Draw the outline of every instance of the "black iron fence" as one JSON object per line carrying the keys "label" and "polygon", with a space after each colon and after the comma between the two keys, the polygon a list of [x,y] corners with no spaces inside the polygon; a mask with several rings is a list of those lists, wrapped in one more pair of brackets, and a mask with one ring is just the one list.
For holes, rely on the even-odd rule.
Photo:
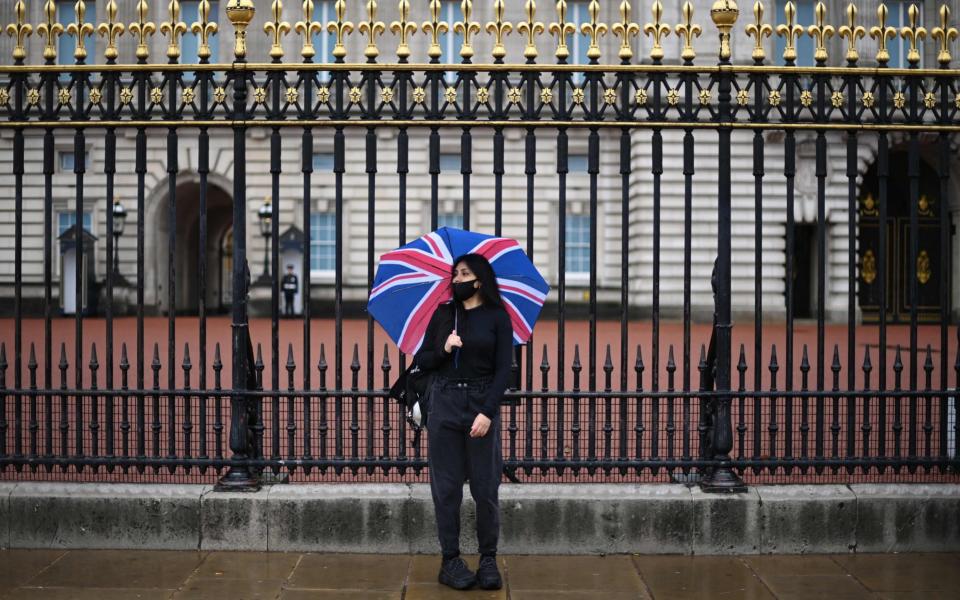
{"label": "black iron fence", "polygon": [[[0,470],[4,477],[123,480],[218,479],[224,487],[253,487],[262,473],[288,473],[295,479],[417,479],[426,473],[423,444],[412,446],[403,415],[384,392],[405,362],[369,318],[357,320],[345,312],[344,214],[348,142],[363,150],[367,195],[366,286],[373,280],[376,240],[389,236],[407,243],[411,132],[427,132],[430,227],[439,225],[442,138],[458,137],[464,228],[479,220],[471,187],[492,177],[494,234],[502,234],[506,203],[523,203],[527,254],[536,259],[538,185],[549,175],[557,187],[554,314],[516,355],[514,383],[502,411],[504,453],[509,471],[522,478],[553,481],[695,480],[712,490],[739,489],[742,480],[957,480],[960,352],[951,329],[951,151],[960,109],[957,71],[949,67],[955,31],[943,10],[939,28],[922,29],[914,12],[900,30],[885,23],[885,11],[870,31],[878,46],[875,67],[862,67],[856,46],[866,33],[853,10],[842,28],[846,66],[829,66],[833,32],[819,6],[815,23],[800,28],[790,2],[780,29],[785,67],[767,64],[771,24],[755,9],[753,64],[731,62],[731,35],[742,35],[735,2],[716,2],[710,15],[719,33],[719,63],[695,65],[697,26],[691,6],[676,27],[663,23],[660,2],[654,2],[653,20],[641,28],[623,1],[618,23],[600,23],[601,3],[589,1],[583,23],[570,23],[567,2],[557,2],[556,22],[542,28],[533,2],[525,3],[525,21],[506,22],[504,2],[493,2],[488,30],[494,62],[474,65],[472,2],[462,2],[457,24],[442,23],[440,2],[432,2],[421,29],[428,40],[429,63],[411,62],[408,38],[417,27],[408,2],[400,2],[395,24],[398,62],[379,63],[377,2],[349,6],[366,40],[365,62],[347,62],[347,3],[337,1],[329,23],[317,22],[310,9],[294,28],[303,42],[302,63],[283,62],[289,28],[280,2],[272,2],[270,64],[247,63],[245,37],[255,9],[249,0],[229,0],[223,8],[235,31],[234,63],[209,64],[210,3],[200,2],[197,24],[182,23],[173,6],[161,30],[168,39],[168,65],[148,62],[154,27],[146,1],[137,3],[127,30],[137,38],[136,64],[117,63],[118,4],[108,1],[99,29],[107,64],[87,64],[84,43],[93,32],[79,1],[74,10],[74,65],[57,64],[61,25],[48,9],[30,29],[26,2],[16,1],[14,65],[0,67],[0,129],[12,140],[13,198],[3,205],[13,224],[12,330],[0,350]],[[266,131],[271,197],[280,199],[282,177],[292,171],[302,179],[301,223],[312,223],[316,139],[332,139],[334,280],[324,285],[303,276],[300,320],[281,320],[281,253],[275,242],[269,254],[269,326],[251,336],[248,308],[248,134]],[[156,130],[165,131],[167,223],[178,222],[178,177],[189,170],[198,177],[197,318],[178,317],[177,227],[167,226],[166,318],[149,316],[145,298],[148,162]],[[136,264],[133,282],[115,276],[116,246],[106,243],[105,299],[97,317],[86,315],[84,216],[90,144],[102,149],[106,236],[115,237],[118,164],[118,135],[135,139]],[[233,132],[230,325],[208,314],[207,232],[212,130]],[[682,288],[676,324],[661,316],[661,259],[665,134],[682,136],[683,226],[681,262]],[[54,290],[54,149],[69,134],[74,153],[73,317],[63,320]],[[698,162],[710,159],[715,184],[714,322],[703,327],[694,322],[694,199]],[[828,145],[844,144],[846,183],[845,323],[832,323],[827,308]],[[733,146],[752,143],[753,261],[741,259],[739,276],[755,289],[744,325],[733,326]],[[24,314],[25,177],[42,177],[42,317],[33,321]],[[568,204],[586,203],[589,257],[584,320],[572,320],[566,262]],[[816,203],[815,240],[801,249],[795,220],[799,133],[812,135]],[[599,219],[601,145],[616,147],[620,195],[617,225]],[[769,323],[763,259],[772,246],[783,243],[785,320]],[[813,321],[796,321],[796,252],[816,256]],[[586,197],[569,198],[570,134],[586,132]],[[613,232],[619,248],[619,282],[600,289],[598,236]],[[908,199],[902,256],[891,252],[890,191],[901,184]],[[637,273],[634,246],[637,221],[650,229],[651,270]],[[507,149],[523,146],[522,200],[507,184]],[[313,62],[313,35],[326,27],[333,37],[333,63]],[[876,145],[875,195],[861,179],[860,146]],[[909,48],[908,69],[887,66],[885,43],[899,36]],[[180,64],[180,38],[190,24],[198,39],[198,64]],[[503,38],[513,27],[523,34],[524,63],[508,63]],[[458,64],[441,63],[440,39],[452,25],[458,32]],[[815,67],[797,66],[795,41],[800,34],[815,39]],[[476,137],[492,141],[491,173],[474,172]],[[665,64],[661,40],[671,31],[683,40],[679,63]],[[44,35],[44,64],[26,64],[30,30]],[[378,131],[395,132],[396,163],[380,160]],[[375,216],[388,201],[399,215],[396,230],[377,229]],[[270,239],[281,239],[279,201],[263,214]],[[555,145],[556,171],[538,169],[538,147]],[[784,218],[771,221],[768,194],[782,185]],[[630,309],[636,288],[650,289],[649,317]],[[128,285],[134,317],[121,317],[114,301]],[[766,172],[772,149],[782,152],[782,181]],[[583,65],[570,56],[571,35],[589,47]],[[301,168],[284,165],[283,148],[299,147]],[[650,58],[634,61],[635,39],[642,30]],[[600,295],[612,296],[613,322],[601,318]],[[638,176],[646,182],[651,207],[638,207]],[[632,151],[639,143],[650,158],[642,174]],[[921,168],[922,154],[935,156],[932,181]],[[556,62],[536,61],[550,38]],[[180,165],[184,145],[195,148],[195,164]],[[873,238],[857,229],[872,218],[878,223]],[[935,57],[938,68],[920,68],[920,53]],[[902,178],[894,179],[901,149],[908,165]],[[771,240],[767,225],[782,225],[785,237]],[[311,273],[311,252],[303,251],[301,273]],[[311,249],[311,227],[303,226],[302,248]],[[319,315],[311,296],[330,296]],[[615,48],[620,64],[599,63]],[[935,225],[933,237],[920,231],[921,221]],[[939,201],[923,205],[929,188]],[[925,282],[939,281],[932,298]]]}

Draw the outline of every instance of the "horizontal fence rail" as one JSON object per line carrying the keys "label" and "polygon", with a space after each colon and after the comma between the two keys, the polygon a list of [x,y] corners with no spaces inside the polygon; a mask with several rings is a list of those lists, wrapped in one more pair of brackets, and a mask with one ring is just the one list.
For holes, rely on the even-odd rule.
{"label": "horizontal fence rail", "polygon": [[[630,2],[551,2],[538,21],[536,2],[398,2],[390,24],[377,19],[378,2],[305,2],[286,12],[282,2],[200,1],[187,22],[180,2],[70,3],[15,1],[5,10],[14,64],[0,65],[0,132],[11,191],[3,201],[5,288],[0,342],[0,479],[217,482],[224,489],[252,488],[264,481],[417,481],[427,478],[426,437],[414,436],[399,406],[385,392],[410,362],[359,307],[372,283],[380,246],[400,246],[454,217],[458,226],[518,237],[531,260],[550,270],[551,296],[533,340],[515,350],[512,381],[499,415],[506,475],[519,481],[700,481],[708,491],[740,491],[744,482],[957,481],[960,468],[960,330],[952,323],[955,133],[960,132],[960,71],[950,67],[958,35],[946,4],[937,11],[879,5],[875,24],[862,23],[853,3],[840,12],[817,2],[811,23],[800,24],[791,1],[769,22],[759,1],[745,26],[733,1],[711,3],[717,64],[696,64],[702,32],[692,2],[679,7],[680,24],[665,23],[663,3],[652,2],[650,22],[634,21]],[[287,312],[283,268],[289,248],[298,249],[300,308]],[[268,34],[270,63],[246,61],[256,28]],[[221,61],[215,48],[230,27],[232,62]],[[383,36],[395,42],[396,60],[379,61]],[[94,208],[102,223],[100,239],[84,221]],[[167,62],[150,62],[159,40]],[[268,201],[256,208],[247,199],[263,191]],[[493,63],[479,61],[480,48],[489,48]],[[813,264],[801,279],[799,257]],[[254,250],[263,238],[263,269]],[[891,65],[893,46],[906,60]],[[297,45],[298,63],[283,60]]]}

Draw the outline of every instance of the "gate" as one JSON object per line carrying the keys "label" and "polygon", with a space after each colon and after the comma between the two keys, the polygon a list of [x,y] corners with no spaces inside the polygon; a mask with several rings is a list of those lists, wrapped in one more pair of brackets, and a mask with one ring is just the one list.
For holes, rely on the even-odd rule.
{"label": "gate", "polygon": [[[958,72],[950,66],[957,36],[944,5],[935,27],[923,28],[921,4],[896,23],[885,5],[863,20],[851,3],[837,28],[823,2],[802,25],[790,1],[769,21],[761,1],[745,19],[734,0],[717,0],[708,11],[714,30],[688,1],[670,24],[660,1],[642,26],[629,2],[450,2],[305,1],[294,6],[248,0],[152,3],[16,1],[8,12],[13,64],[0,67],[0,120],[13,194],[3,201],[8,311],[0,354],[0,472],[4,478],[124,481],[218,481],[223,488],[251,488],[270,476],[304,480],[420,480],[427,475],[423,445],[411,446],[405,420],[384,391],[406,364],[369,317],[355,318],[373,278],[377,250],[403,244],[428,228],[411,231],[421,200],[431,229],[450,223],[520,238],[528,255],[550,274],[552,303],[534,339],[517,351],[514,381],[502,408],[504,454],[511,477],[544,481],[699,481],[710,491],[742,490],[744,481],[956,481],[960,355],[951,321],[951,143],[958,130]],[[907,324],[890,325],[890,232],[878,226],[869,259],[857,249],[859,219],[888,222],[892,152],[905,148],[909,212],[902,229],[911,246],[903,275]],[[796,219],[805,206],[807,192],[815,234],[815,323],[798,322],[794,314]],[[102,303],[88,302],[89,286],[58,287],[56,229],[77,238],[102,225],[99,239],[73,245],[73,282],[87,281],[84,253],[97,253]],[[282,319],[281,254],[301,243],[302,315]],[[177,315],[183,261],[190,260],[197,316]],[[211,238],[213,188],[232,197],[230,222]],[[920,324],[917,301],[931,277],[938,281],[934,324]],[[876,196],[861,194],[864,148],[875,154]],[[867,285],[878,323],[862,326],[857,291]],[[932,252],[920,251],[920,219],[938,224]],[[262,24],[270,62],[247,61]],[[72,289],[76,311],[63,317],[55,289]],[[921,176],[921,148],[935,158],[935,182]],[[230,268],[230,290],[224,294],[211,266]],[[232,299],[229,323],[211,314],[222,298]],[[937,188],[939,204],[921,205],[920,189]],[[906,55],[906,65],[889,65],[894,43]],[[196,201],[197,225],[177,234]],[[700,46],[719,57],[698,63]],[[263,238],[263,275],[254,248]],[[54,214],[66,188],[70,205]],[[846,194],[831,193],[842,178]]]}

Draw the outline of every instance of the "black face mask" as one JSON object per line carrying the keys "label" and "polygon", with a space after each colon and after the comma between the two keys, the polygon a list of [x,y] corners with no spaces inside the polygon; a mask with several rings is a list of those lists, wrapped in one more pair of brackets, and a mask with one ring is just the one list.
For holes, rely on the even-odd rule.
{"label": "black face mask", "polygon": [[452,291],[454,299],[459,302],[463,302],[474,296],[479,289],[474,287],[474,285],[477,281],[475,278],[474,280],[452,283]]}

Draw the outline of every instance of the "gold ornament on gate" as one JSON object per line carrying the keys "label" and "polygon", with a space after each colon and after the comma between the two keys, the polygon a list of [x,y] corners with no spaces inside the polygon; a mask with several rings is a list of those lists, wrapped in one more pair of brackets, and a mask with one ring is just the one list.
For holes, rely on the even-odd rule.
{"label": "gold ornament on gate", "polygon": [[785,39],[785,45],[782,57],[785,61],[790,62],[795,61],[797,57],[796,48],[796,42],[804,32],[803,26],[795,23],[796,12],[796,8],[793,2],[786,2],[784,9],[785,23],[777,26],[776,31],[778,36]]}
{"label": "gold ornament on gate", "polygon": [[573,23],[566,21],[567,3],[565,0],[559,0],[556,4],[556,8],[558,21],[550,23],[548,29],[549,33],[557,38],[557,43],[555,55],[558,60],[565,61],[569,56],[569,50],[566,39],[577,32],[576,27]]}
{"label": "gold ornament on gate", "polygon": [[45,38],[45,45],[43,53],[43,57],[48,61],[53,61],[57,55],[57,43],[58,39],[63,33],[64,29],[62,25],[56,21],[56,5],[54,0],[47,0],[44,6],[43,11],[46,20],[37,26],[37,34]]}
{"label": "gold ornament on gate", "polygon": [[511,32],[513,28],[511,23],[504,21],[505,4],[503,0],[495,0],[493,5],[494,13],[494,20],[486,24],[486,31],[493,34],[494,38],[494,43],[492,55],[495,60],[502,60],[506,55],[506,50],[503,41],[505,36]]}
{"label": "gold ornament on gate", "polygon": [[926,250],[921,250],[917,258],[916,267],[916,274],[918,282],[923,285],[929,282],[932,274],[931,263],[931,259]]}
{"label": "gold ornament on gate", "polygon": [[334,4],[334,9],[336,20],[328,22],[327,27],[327,32],[335,34],[335,44],[332,53],[335,59],[341,59],[345,58],[347,53],[344,43],[345,36],[351,33],[354,29],[353,23],[345,20],[346,10],[346,4],[345,0],[337,0]]}
{"label": "gold ornament on gate", "polygon": [[432,20],[424,22],[421,26],[421,30],[425,33],[431,35],[430,42],[427,54],[432,59],[439,59],[442,55],[442,49],[440,43],[440,36],[449,31],[449,24],[441,19],[442,3],[438,0],[431,0],[429,7]]}
{"label": "gold ornament on gate", "polygon": [[674,28],[676,35],[683,40],[683,48],[681,54],[681,58],[685,61],[693,61],[696,55],[693,45],[693,38],[701,36],[702,30],[699,25],[692,22],[693,14],[693,5],[689,2],[685,2],[682,9],[683,21]]}
{"label": "gold ornament on gate", "polygon": [[828,24],[824,24],[826,16],[826,7],[823,2],[818,2],[814,10],[815,18],[815,24],[809,26],[808,31],[809,36],[815,40],[815,49],[814,58],[816,62],[821,64],[826,62],[828,58],[828,54],[826,46],[829,39],[834,36],[835,32],[834,27]]}
{"label": "gold ornament on gate", "polygon": [[125,28],[122,23],[117,22],[118,7],[115,0],[111,0],[106,4],[107,21],[98,25],[97,30],[100,36],[106,38],[107,44],[104,55],[107,60],[112,61],[116,59],[119,55],[116,43],[117,37],[123,34]]}
{"label": "gold ornament on gate", "polygon": [[879,214],[875,199],[869,191],[862,201],[863,205],[861,212],[861,216],[878,216]]}
{"label": "gold ornament on gate", "polygon": [[600,9],[600,3],[596,0],[591,0],[587,9],[590,18],[589,23],[585,23],[581,25],[581,33],[589,37],[590,42],[587,53],[587,57],[592,61],[600,60],[601,55],[601,51],[599,47],[599,39],[608,32],[608,28],[606,24],[598,21]]}
{"label": "gold ornament on gate", "polygon": [[877,274],[876,258],[872,250],[868,249],[864,254],[861,260],[861,278],[865,284],[870,285],[876,280]]}
{"label": "gold ornament on gate", "polygon": [[908,62],[912,65],[918,64],[920,60],[920,54],[917,45],[919,41],[926,37],[927,33],[926,29],[918,25],[919,17],[919,10],[915,4],[911,4],[908,10],[908,17],[909,25],[901,28],[900,33],[901,37],[909,41],[910,46],[907,55]]}
{"label": "gold ornament on gate", "polygon": [[399,41],[396,53],[399,59],[404,60],[410,56],[411,52],[408,37],[416,33],[417,29],[417,24],[409,20],[410,8],[409,0],[400,0],[399,5],[399,20],[392,22],[390,26],[391,32],[399,36]]}
{"label": "gold ornament on gate", "polygon": [[209,0],[202,0],[198,6],[199,20],[191,25],[191,31],[200,37],[200,41],[198,51],[198,58],[203,60],[208,59],[212,56],[209,38],[218,31],[218,27],[217,23],[209,21],[211,6]]}
{"label": "gold ornament on gate", "polygon": [[269,56],[276,61],[280,60],[284,55],[284,51],[282,45],[282,39],[291,29],[290,24],[282,20],[283,9],[281,0],[274,0],[271,8],[272,20],[266,22],[263,27],[265,34],[272,36],[272,44],[269,52]]}
{"label": "gold ornament on gate", "polygon": [[939,11],[940,25],[931,31],[931,37],[938,41],[939,49],[937,59],[940,64],[944,66],[949,65],[952,58],[949,49],[950,42],[957,39],[958,35],[958,29],[949,26],[950,8],[946,5],[942,5]]}
{"label": "gold ornament on gate", "polygon": [[479,34],[481,30],[480,23],[471,20],[472,14],[473,4],[471,0],[462,0],[461,5],[461,10],[464,20],[455,22],[452,26],[454,32],[460,34],[463,40],[459,52],[460,56],[465,59],[470,59],[474,54],[474,50],[472,46],[471,36],[475,34]]}
{"label": "gold ornament on gate", "polygon": [[171,0],[168,6],[169,16],[170,20],[165,22],[161,23],[160,30],[161,34],[166,34],[169,38],[168,48],[166,54],[169,59],[174,60],[178,59],[181,53],[180,48],[180,37],[187,32],[187,27],[185,23],[179,20],[180,14],[180,4],[178,0]]}
{"label": "gold ornament on gate", "polygon": [[847,19],[847,24],[839,28],[838,32],[840,37],[846,39],[847,43],[847,50],[845,58],[848,63],[856,63],[859,59],[859,55],[857,49],[857,40],[865,37],[866,31],[864,27],[856,24],[857,12],[856,6],[851,2],[846,9]]}
{"label": "gold ornament on gate", "polygon": [[22,61],[26,56],[26,51],[24,46],[26,38],[32,34],[32,26],[24,21],[26,9],[24,0],[17,0],[14,9],[17,19],[16,23],[7,25],[6,30],[7,34],[15,38],[15,47],[13,51],[13,57],[15,61]]}
{"label": "gold ornament on gate", "polygon": [[304,38],[301,50],[301,56],[305,59],[311,59],[316,53],[313,43],[313,35],[321,33],[323,29],[322,23],[313,20],[313,16],[314,4],[313,0],[304,0],[302,7],[304,17],[303,20],[296,22],[293,29]]}
{"label": "gold ornament on gate", "polygon": [[932,203],[927,195],[928,194],[921,194],[918,200],[918,215],[925,217],[935,217],[932,209]]}
{"label": "gold ornament on gate", "polygon": [[732,29],[736,23],[739,15],[739,10],[735,0],[716,0],[711,9],[711,17],[719,31],[720,35],[720,49],[719,56],[722,61],[728,61],[731,55],[730,37]]}
{"label": "gold ornament on gate", "polygon": [[74,58],[78,61],[83,61],[87,56],[87,51],[85,45],[85,37],[94,34],[94,28],[92,24],[85,21],[86,7],[84,0],[78,0],[74,6],[75,14],[75,21],[69,24],[66,29],[67,33],[75,37],[75,43]]}
{"label": "gold ornament on gate", "polygon": [[671,30],[670,27],[662,22],[663,10],[663,4],[658,0],[652,4],[651,10],[653,17],[653,22],[646,23],[643,28],[644,33],[653,37],[653,44],[650,53],[650,58],[655,61],[661,61],[664,57],[664,51],[661,42],[662,38],[669,35]]}
{"label": "gold ornament on gate", "polygon": [[525,7],[526,21],[517,24],[517,33],[527,36],[523,56],[529,60],[533,60],[539,55],[536,46],[536,36],[543,33],[546,30],[544,24],[535,20],[536,10],[536,5],[534,0],[526,0]]}
{"label": "gold ornament on gate", "polygon": [[619,9],[621,20],[611,26],[611,30],[614,35],[620,38],[620,45],[618,53],[618,57],[623,61],[628,61],[633,57],[633,53],[631,44],[630,37],[638,37],[640,33],[640,26],[636,23],[631,21],[631,5],[627,0],[623,0],[620,5]]}
{"label": "gold ornament on gate", "polygon": [[148,20],[149,8],[146,0],[139,0],[137,6],[136,11],[138,19],[136,22],[130,23],[128,28],[131,34],[137,36],[138,42],[136,50],[136,58],[144,63],[149,57],[149,47],[147,38],[153,35],[156,31],[156,27],[154,23]]}
{"label": "gold ornament on gate", "polygon": [[755,22],[747,25],[745,29],[747,35],[755,37],[754,48],[751,55],[753,59],[758,62],[763,62],[765,58],[765,52],[763,38],[772,36],[773,30],[771,25],[763,22],[764,6],[762,2],[756,1],[753,8]]}
{"label": "gold ornament on gate", "polygon": [[884,65],[889,61],[890,57],[889,51],[887,48],[887,41],[897,37],[897,31],[895,27],[890,27],[886,25],[888,14],[888,10],[885,4],[881,3],[877,9],[877,13],[879,24],[870,29],[870,36],[877,41],[878,48],[876,56],[876,60],[879,64]]}
{"label": "gold ornament on gate", "polygon": [[374,0],[368,0],[366,5],[367,11],[367,20],[361,22],[358,27],[358,31],[367,36],[367,45],[364,52],[366,58],[371,60],[376,59],[379,55],[379,50],[377,46],[376,37],[383,34],[386,28],[384,22],[376,20],[377,12],[377,2]]}
{"label": "gold ornament on gate", "polygon": [[246,30],[255,15],[256,10],[254,5],[253,0],[229,0],[225,10],[227,16],[234,28],[235,32],[235,39],[234,54],[236,58],[241,61],[245,60],[247,51],[246,42]]}

